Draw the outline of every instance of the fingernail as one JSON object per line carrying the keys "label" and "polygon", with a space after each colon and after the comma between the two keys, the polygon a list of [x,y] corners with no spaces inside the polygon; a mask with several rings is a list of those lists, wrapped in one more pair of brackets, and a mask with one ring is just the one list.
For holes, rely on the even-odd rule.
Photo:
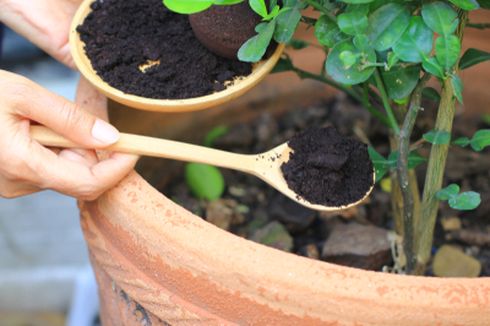
{"label": "fingernail", "polygon": [[108,123],[100,119],[96,119],[92,129],[92,136],[98,141],[104,144],[110,145],[115,143],[119,140],[120,136],[119,131],[114,127]]}

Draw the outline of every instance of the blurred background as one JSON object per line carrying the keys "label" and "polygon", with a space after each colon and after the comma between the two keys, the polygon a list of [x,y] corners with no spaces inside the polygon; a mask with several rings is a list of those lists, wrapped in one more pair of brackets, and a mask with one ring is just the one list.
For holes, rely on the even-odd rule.
{"label": "blurred background", "polygon": [[[0,326],[94,325],[98,303],[95,286],[86,248],[79,224],[79,214],[75,199],[49,191],[13,200],[0,199]],[[0,64],[0,69],[17,73],[70,100],[74,99],[79,75],[52,59],[23,38],[6,28]]]}

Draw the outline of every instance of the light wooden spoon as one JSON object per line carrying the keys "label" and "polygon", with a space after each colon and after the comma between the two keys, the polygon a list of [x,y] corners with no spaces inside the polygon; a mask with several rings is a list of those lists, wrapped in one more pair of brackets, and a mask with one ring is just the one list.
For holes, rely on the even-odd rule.
{"label": "light wooden spoon", "polygon": [[[349,208],[362,202],[372,191],[374,184],[374,172],[373,175],[373,184],[362,199],[350,204],[336,207],[320,205],[311,203],[300,196],[289,188],[282,174],[281,165],[289,160],[291,149],[286,142],[264,153],[252,155],[238,154],[196,145],[175,141],[130,134],[121,133],[121,139],[116,143],[106,149],[117,152],[170,159],[189,162],[201,163],[241,171],[258,177],[291,199],[308,208],[321,211],[336,211]],[[80,146],[43,126],[31,126],[31,133],[33,138],[45,146],[68,148],[79,148]]]}

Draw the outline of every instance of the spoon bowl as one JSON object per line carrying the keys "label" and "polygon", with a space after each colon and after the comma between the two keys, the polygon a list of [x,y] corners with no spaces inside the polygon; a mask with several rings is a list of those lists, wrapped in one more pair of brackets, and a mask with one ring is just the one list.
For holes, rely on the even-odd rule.
{"label": "spoon bowl", "polygon": [[[186,112],[207,109],[227,102],[242,95],[256,85],[267,76],[277,63],[285,47],[285,44],[279,44],[271,56],[267,59],[254,64],[250,75],[234,80],[232,85],[230,85],[224,90],[208,95],[199,97],[184,99],[153,99],[125,93],[111,86],[102,79],[94,70],[91,63],[84,50],[84,44],[77,31],[77,27],[82,24],[87,16],[91,11],[90,6],[95,0],[84,0],[77,11],[72,22],[69,39],[72,57],[77,68],[84,77],[102,93],[111,99],[132,108],[160,112]],[[164,61],[159,64],[165,64]]]}
{"label": "spoon bowl", "polygon": [[[373,184],[362,198],[355,202],[340,206],[327,206],[312,203],[300,196],[288,187],[281,170],[281,165],[289,160],[291,149],[286,142],[266,152],[252,155],[238,154],[191,144],[169,140],[122,133],[119,141],[106,149],[108,150],[125,153],[171,159],[190,162],[202,163],[244,172],[258,177],[294,201],[308,208],[320,211],[337,211],[349,208],[359,204],[367,198],[374,188],[375,173],[373,171]],[[79,148],[80,146],[68,140],[43,126],[31,126],[31,137],[46,146],[69,148]]]}

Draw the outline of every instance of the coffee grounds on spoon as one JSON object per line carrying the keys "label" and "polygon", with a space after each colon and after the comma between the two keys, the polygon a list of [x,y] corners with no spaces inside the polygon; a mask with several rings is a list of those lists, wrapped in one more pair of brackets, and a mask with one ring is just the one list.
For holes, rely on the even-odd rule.
{"label": "coffee grounds on spoon", "polygon": [[[203,46],[194,35],[187,16],[171,12],[163,5],[161,0],[97,0],[91,5],[92,11],[78,28],[81,39],[85,44],[85,51],[98,75],[111,86],[126,93],[154,99],[184,99],[208,95],[225,89],[227,84],[235,78],[249,75],[252,70],[252,64],[223,58],[212,53]],[[139,69],[145,66],[144,73]]]}
{"label": "coffee grounds on spoon", "polygon": [[288,162],[284,163],[281,168],[289,188],[311,203],[335,207],[344,206],[358,201],[364,197],[373,184],[373,166],[368,154],[367,145],[357,140],[340,135],[334,127],[308,129],[294,137],[287,143],[293,151]]}

